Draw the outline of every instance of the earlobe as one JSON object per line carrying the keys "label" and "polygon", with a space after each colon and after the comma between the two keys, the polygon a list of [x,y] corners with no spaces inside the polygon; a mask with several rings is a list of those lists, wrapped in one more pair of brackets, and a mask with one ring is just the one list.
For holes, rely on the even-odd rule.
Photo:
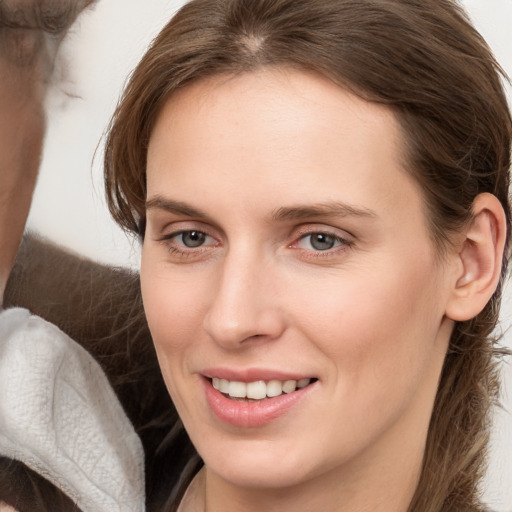
{"label": "earlobe", "polygon": [[446,316],[455,321],[467,321],[480,313],[492,296],[498,284],[500,276],[506,237],[506,223],[505,214],[500,202],[493,194],[484,193],[477,196],[473,204],[473,217],[466,229],[459,251],[456,257],[456,274],[446,310]]}

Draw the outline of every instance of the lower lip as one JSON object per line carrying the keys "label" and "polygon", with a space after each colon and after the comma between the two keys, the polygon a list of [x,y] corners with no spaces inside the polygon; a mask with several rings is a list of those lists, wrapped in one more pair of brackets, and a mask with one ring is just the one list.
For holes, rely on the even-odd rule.
{"label": "lower lip", "polygon": [[229,424],[240,427],[255,427],[262,426],[269,423],[286,414],[291,408],[299,403],[312,389],[316,383],[311,384],[304,388],[300,389],[288,394],[283,393],[279,396],[251,402],[247,401],[239,401],[228,398],[213,387],[210,380],[203,378],[206,397],[209,407],[218,419]]}

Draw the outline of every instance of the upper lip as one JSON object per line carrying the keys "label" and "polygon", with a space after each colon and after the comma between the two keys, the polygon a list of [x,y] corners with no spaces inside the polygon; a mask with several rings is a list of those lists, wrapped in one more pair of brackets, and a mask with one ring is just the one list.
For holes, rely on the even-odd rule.
{"label": "upper lip", "polygon": [[316,378],[313,375],[301,372],[295,372],[279,370],[258,368],[253,368],[237,369],[222,367],[204,369],[200,373],[207,378],[216,378],[225,379],[231,381],[245,382],[264,381],[278,380],[280,381],[308,379]]}

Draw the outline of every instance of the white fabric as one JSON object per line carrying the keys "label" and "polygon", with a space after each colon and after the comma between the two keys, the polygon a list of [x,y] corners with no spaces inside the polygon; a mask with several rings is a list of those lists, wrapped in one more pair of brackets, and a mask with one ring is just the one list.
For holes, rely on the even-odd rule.
{"label": "white fabric", "polygon": [[21,461],[65,492],[85,512],[140,512],[144,510],[144,483],[142,446],[101,368],[87,352],[56,327],[23,309],[16,308],[0,312],[0,454]]}

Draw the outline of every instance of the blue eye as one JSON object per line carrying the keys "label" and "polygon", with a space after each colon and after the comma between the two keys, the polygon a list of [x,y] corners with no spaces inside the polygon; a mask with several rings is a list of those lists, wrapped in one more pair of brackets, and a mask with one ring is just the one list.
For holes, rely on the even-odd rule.
{"label": "blue eye", "polygon": [[180,240],[183,246],[190,248],[194,248],[202,246],[205,243],[207,236],[205,233],[198,231],[185,231],[175,236],[179,240]]}
{"label": "blue eye", "polygon": [[314,233],[308,236],[311,245],[315,250],[322,251],[328,250],[334,247],[337,241],[335,236],[330,235],[323,233]]}
{"label": "blue eye", "polygon": [[212,254],[212,250],[216,249],[220,244],[215,238],[202,231],[193,229],[181,229],[168,234],[156,241],[160,242],[177,262],[184,262],[188,261],[193,262],[206,257]]}
{"label": "blue eye", "polygon": [[349,245],[349,242],[335,235],[324,232],[313,232],[303,235],[298,242],[298,246],[302,249],[311,250],[316,252],[327,251],[342,245]]}

